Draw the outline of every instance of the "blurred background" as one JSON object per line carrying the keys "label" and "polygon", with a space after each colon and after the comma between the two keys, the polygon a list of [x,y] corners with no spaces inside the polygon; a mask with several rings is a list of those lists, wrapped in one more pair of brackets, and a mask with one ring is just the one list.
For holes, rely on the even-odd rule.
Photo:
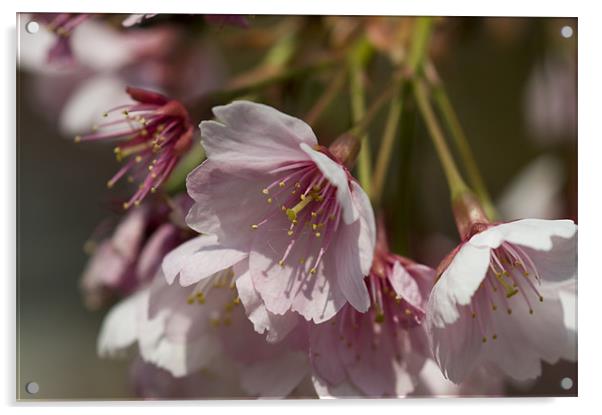
{"label": "blurred background", "polygon": [[[21,14],[18,25],[19,55],[17,100],[18,128],[18,335],[17,390],[20,399],[135,399],[128,381],[128,361],[102,360],[96,356],[96,338],[106,310],[88,311],[82,301],[78,281],[88,259],[83,247],[102,220],[120,217],[119,202],[129,193],[127,188],[108,191],[105,184],[117,168],[110,145],[73,143],[74,135],[92,127],[109,103],[122,96],[125,84],[157,89],[187,103],[208,92],[247,83],[287,65],[293,66],[326,56],[345,42],[346,34],[360,27],[377,48],[393,52],[413,18],[392,17],[248,16],[246,25],[213,24],[197,16],[157,16],[128,29],[121,26],[124,15],[106,15],[91,28],[83,24],[73,31],[73,55],[77,61],[69,65],[48,63],[46,53],[53,39],[41,31],[29,33],[26,25],[37,17]],[[438,18],[429,51],[467,135],[488,188],[503,219],[511,220],[523,217],[570,218],[577,221],[577,19],[548,18],[449,18]],[[385,214],[396,251],[433,266],[458,242],[445,180],[421,120],[410,105],[401,127],[405,138],[397,142],[384,194]],[[304,117],[332,79],[332,71],[320,71],[246,93],[293,116]],[[562,363],[545,367],[543,378],[529,385],[506,385],[508,395],[548,396],[577,394],[577,364]],[[349,96],[345,88],[314,124],[317,136],[325,145],[350,127]],[[365,82],[369,103],[390,81],[390,62],[378,52],[370,61]],[[273,45],[295,32],[296,52],[282,61]],[[387,112],[382,110],[370,129],[373,152],[377,151]],[[40,392],[31,396],[23,389],[28,382],[38,382]],[[569,377],[574,383],[568,390],[561,387],[561,379]]]}

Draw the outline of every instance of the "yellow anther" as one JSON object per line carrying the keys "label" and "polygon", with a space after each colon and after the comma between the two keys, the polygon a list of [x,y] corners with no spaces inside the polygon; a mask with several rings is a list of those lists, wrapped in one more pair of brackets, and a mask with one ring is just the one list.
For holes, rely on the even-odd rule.
{"label": "yellow anther", "polygon": [[75,136],[74,141],[76,143],[82,142],[81,141],[81,136],[77,135],[79,136]]}
{"label": "yellow anther", "polygon": [[529,314],[533,315],[532,314],[534,313],[533,309],[529,309]]}
{"label": "yellow anther", "polygon": [[235,298],[234,298],[232,302],[233,302],[234,305],[236,305],[240,304],[240,299],[241,298],[237,297]]}
{"label": "yellow anther", "polygon": [[214,327],[218,327],[220,325],[220,321],[219,318],[213,318],[210,320],[210,324]]}
{"label": "yellow anther", "polygon": [[152,193],[156,193],[157,189],[154,185],[152,188],[151,186],[150,192]]}
{"label": "yellow anther", "polygon": [[280,260],[279,262],[278,260],[278,264],[282,267],[284,267],[285,262],[284,260]]}
{"label": "yellow anther", "polygon": [[187,303],[189,304],[193,304],[195,300],[194,297],[190,296],[189,298],[188,296]]}
{"label": "yellow anther", "polygon": [[231,318],[229,317],[225,317],[223,320],[224,327],[225,326],[230,326],[231,324]]}
{"label": "yellow anther", "polygon": [[232,303],[227,303],[224,308],[226,312],[231,312],[234,308],[234,304]]}
{"label": "yellow anther", "polygon": [[127,202],[124,202],[123,205],[123,209],[127,210],[130,206]]}
{"label": "yellow anther", "polygon": [[494,304],[492,304],[492,310],[495,311],[497,310],[497,306]]}
{"label": "yellow anther", "polygon": [[301,189],[301,184],[300,182],[296,182],[295,184],[295,188],[299,189],[300,187]]}
{"label": "yellow anther", "polygon": [[305,259],[304,258],[300,258],[302,259],[299,259],[299,263],[303,265],[305,263]]}
{"label": "yellow anther", "polygon": [[321,237],[321,233],[319,232],[315,232],[315,234],[314,234],[316,238],[320,238]]}
{"label": "yellow anther", "polygon": [[273,200],[271,197],[267,199],[267,203],[270,204],[271,204]]}
{"label": "yellow anther", "polygon": [[136,200],[135,202],[134,200],[134,204],[136,207],[140,206],[140,202],[141,204],[140,200]]}
{"label": "yellow anther", "polygon": [[265,195],[269,194],[269,189],[265,188],[262,190],[263,195],[264,194]]}
{"label": "yellow anther", "polygon": [[287,232],[288,236],[292,236],[294,232],[292,231],[294,230],[288,230]]}
{"label": "yellow anther", "polygon": [[512,314],[512,310],[513,309],[509,308],[508,307],[507,312],[510,316]]}
{"label": "yellow anther", "polygon": [[279,187],[281,187],[281,188],[285,187],[285,183],[286,182],[283,181],[279,182]]}
{"label": "yellow anther", "polygon": [[107,188],[111,189],[113,186],[114,184],[111,180],[107,182]]}
{"label": "yellow anther", "polygon": [[382,312],[378,312],[375,316],[375,322],[378,323],[383,323],[385,319],[385,317],[383,313]]}
{"label": "yellow anther", "polygon": [[311,268],[309,272],[311,273],[309,274],[315,274],[317,273],[317,269],[315,268]]}
{"label": "yellow anther", "polygon": [[127,183],[132,183],[134,182],[134,178],[132,176],[128,176],[127,181],[129,182]]}
{"label": "yellow anther", "polygon": [[249,226],[252,227],[250,228],[254,230],[258,229],[259,226],[257,224],[253,224]]}
{"label": "yellow anther", "polygon": [[485,343],[487,342],[487,338],[485,335],[482,339],[482,342]]}
{"label": "yellow anther", "polygon": [[476,317],[476,313],[474,312],[473,311],[471,315],[474,320]]}
{"label": "yellow anther", "polygon": [[497,338],[497,334],[494,334],[492,337],[493,340],[496,340]]}
{"label": "yellow anther", "polygon": [[410,316],[412,313],[412,311],[408,308],[407,307],[404,311],[404,312],[406,316]]}
{"label": "yellow anther", "polygon": [[142,157],[138,155],[138,156],[135,157],[135,161],[138,163],[140,163],[142,161]]}
{"label": "yellow anther", "polygon": [[204,304],[205,302],[205,297],[203,292],[198,292],[197,294],[196,292],[196,297],[197,301],[201,304]]}
{"label": "yellow anther", "polygon": [[539,301],[542,302],[544,301],[542,300],[544,300],[542,296],[539,296]]}

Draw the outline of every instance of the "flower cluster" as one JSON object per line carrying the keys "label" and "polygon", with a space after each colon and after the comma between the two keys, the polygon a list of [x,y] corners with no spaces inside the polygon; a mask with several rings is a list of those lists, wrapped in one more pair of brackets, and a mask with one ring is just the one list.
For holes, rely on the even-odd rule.
{"label": "flower cluster", "polygon": [[[338,143],[330,148],[319,145],[309,125],[263,104],[238,101],[214,109],[215,120],[201,122],[200,130],[207,159],[187,176],[187,190],[193,201],[185,222],[199,234],[165,255],[161,271],[114,308],[107,317],[99,339],[99,354],[111,356],[136,345],[138,349],[140,370],[154,370],[157,376],[174,377],[170,384],[198,385],[187,397],[202,397],[205,389],[215,396],[250,396],[283,397],[302,392],[303,396],[340,397],[396,397],[432,393],[453,394],[500,393],[500,382],[483,382],[493,372],[519,380],[531,379],[541,374],[541,360],[554,364],[559,358],[575,359],[573,339],[563,316],[567,312],[561,296],[574,288],[576,268],[576,226],[570,221],[523,220],[507,223],[490,223],[471,197],[456,203],[456,217],[463,242],[442,261],[437,271],[391,252],[383,219],[377,229],[370,201],[348,169]],[[202,373],[212,373],[224,389],[206,389]],[[434,365],[441,367],[440,380],[433,381]],[[215,366],[215,362],[228,362],[229,370]],[[444,377],[464,387],[445,384]]]}
{"label": "flower cluster", "polygon": [[[506,213],[534,192],[522,181],[519,195],[497,205],[510,221],[499,220],[463,132],[428,53],[443,55],[446,43],[439,39],[429,53],[432,18],[332,17],[304,25],[301,19],[283,18],[279,25],[252,30],[252,20],[240,15],[168,16],[136,14],[109,19],[96,14],[38,14],[46,39],[23,53],[20,65],[53,82],[37,91],[41,101],[61,102],[62,113],[46,113],[78,142],[109,143],[121,168],[106,182],[109,189],[129,183],[133,190],[118,200],[119,219],[103,222],[86,246],[91,256],[79,282],[85,305],[92,310],[110,306],[98,335],[97,352],[102,357],[133,356],[129,379],[137,395],[144,398],[353,397],[392,398],[441,395],[505,395],[507,386],[519,387],[541,376],[545,364],[577,360],[575,312],[577,268],[577,226],[572,219],[552,220],[564,211],[552,205],[561,187],[560,181],[543,172],[535,184],[553,182],[554,191],[538,188],[538,200],[521,212]],[[393,163],[404,164],[412,151],[406,125],[401,127],[403,157],[392,156],[399,125],[412,120],[418,112],[431,138],[448,182],[459,244],[451,243],[443,251],[421,235],[421,223],[410,224],[408,177],[392,181]],[[271,46],[257,67],[231,77],[218,45],[263,50]],[[296,81],[333,70],[338,71],[302,120],[276,108],[300,112],[307,99],[287,96],[306,87]],[[379,70],[392,70],[383,91],[370,102],[369,60],[376,55],[389,62]],[[349,117],[327,118],[329,106],[349,83]],[[465,169],[457,168],[444,132],[454,135]],[[297,39],[315,27],[326,27],[319,45]],[[383,104],[391,105],[384,128],[374,128]],[[51,64],[71,62],[67,76]],[[381,145],[373,169],[371,147]],[[374,130],[383,131],[382,140],[371,140]],[[460,174],[469,173],[469,187]],[[233,35],[215,42],[224,32]]]}

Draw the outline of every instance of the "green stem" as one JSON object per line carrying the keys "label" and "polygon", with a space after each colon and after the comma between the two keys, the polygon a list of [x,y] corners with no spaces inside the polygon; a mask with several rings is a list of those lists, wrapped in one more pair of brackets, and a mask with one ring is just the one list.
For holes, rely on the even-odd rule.
{"label": "green stem", "polygon": [[374,205],[379,206],[382,199],[382,193],[388,169],[393,151],[393,147],[402,109],[402,106],[400,94],[401,88],[396,88],[396,93],[393,97],[390,105],[384,132],[382,141],[380,146],[373,178],[373,201]]}
{"label": "green stem", "polygon": [[238,97],[262,90],[272,85],[284,82],[291,79],[304,77],[309,74],[329,68],[335,65],[339,60],[340,56],[334,56],[308,65],[288,69],[260,80],[233,88],[209,92],[201,97],[193,103],[187,106],[192,119],[197,120],[203,119],[209,116],[211,108],[216,105],[222,104]]}
{"label": "green stem", "polygon": [[424,80],[419,78],[414,80],[414,92],[418,107],[426,125],[445,174],[451,194],[452,201],[469,190],[461,176],[446,142],[443,134],[430,103],[428,94]]}
{"label": "green stem", "polygon": [[497,215],[483,179],[481,175],[466,135],[461,125],[458,117],[451,103],[448,95],[443,85],[437,78],[432,84],[433,86],[432,92],[434,101],[442,115],[443,120],[451,134],[456,147],[464,165],[470,185],[474,190],[482,205],[488,217],[493,220]]}
{"label": "green stem", "polygon": [[[363,80],[364,72],[364,68],[371,54],[371,49],[366,39],[361,39],[352,51],[349,60],[350,89],[352,118],[353,124],[356,125],[366,118],[365,95],[365,90]],[[361,146],[358,158],[358,176],[360,183],[367,194],[371,197],[372,171],[371,150],[368,135],[364,130],[360,136]]]}
{"label": "green stem", "polygon": [[345,66],[338,71],[329,85],[322,95],[307,114],[304,120],[312,127],[324,113],[326,109],[337,95],[343,86],[346,78],[347,72]]}
{"label": "green stem", "polygon": [[408,59],[408,67],[412,76],[422,70],[423,63],[427,54],[427,50],[433,25],[433,17],[418,17],[415,21],[415,25],[413,30],[412,41],[410,49],[410,53]]}

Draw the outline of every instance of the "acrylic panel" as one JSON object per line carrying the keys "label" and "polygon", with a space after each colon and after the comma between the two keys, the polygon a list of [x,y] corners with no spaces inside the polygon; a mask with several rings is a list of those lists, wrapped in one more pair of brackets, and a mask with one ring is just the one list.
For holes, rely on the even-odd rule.
{"label": "acrylic panel", "polygon": [[577,19],[571,18],[208,15],[35,13],[18,15],[17,122],[18,204],[17,399],[27,400],[415,398],[490,396],[577,396]]}

